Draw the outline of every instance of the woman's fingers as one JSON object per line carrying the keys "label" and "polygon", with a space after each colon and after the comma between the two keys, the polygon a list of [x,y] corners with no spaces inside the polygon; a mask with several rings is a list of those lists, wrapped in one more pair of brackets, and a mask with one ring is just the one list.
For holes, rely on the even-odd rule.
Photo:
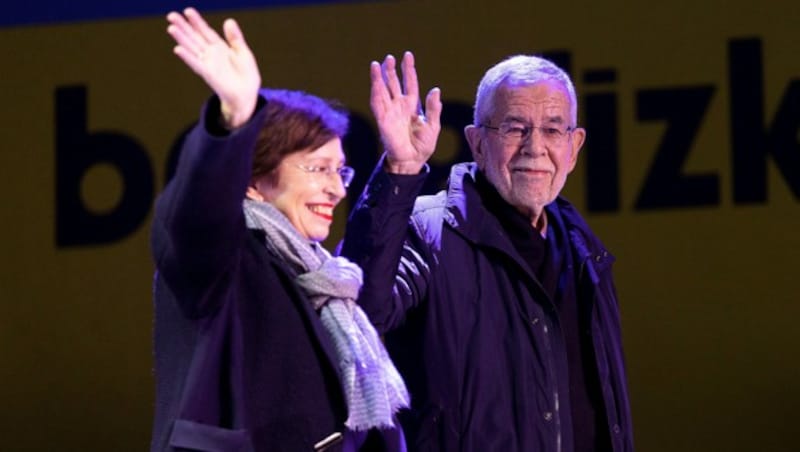
{"label": "woman's fingers", "polygon": [[187,32],[187,29],[173,22],[167,27],[167,32],[175,41],[178,47],[180,47],[192,54],[198,57],[202,52],[201,47],[191,32]]}
{"label": "woman's fingers", "polygon": [[191,7],[184,10],[184,15],[191,26],[197,33],[207,44],[212,45],[221,41],[220,37],[207,23],[197,10]]}
{"label": "woman's fingers", "polygon": [[234,19],[230,18],[223,23],[223,31],[225,35],[225,39],[231,48],[236,51],[244,50],[249,51],[249,47],[248,47],[243,34],[237,22]]}

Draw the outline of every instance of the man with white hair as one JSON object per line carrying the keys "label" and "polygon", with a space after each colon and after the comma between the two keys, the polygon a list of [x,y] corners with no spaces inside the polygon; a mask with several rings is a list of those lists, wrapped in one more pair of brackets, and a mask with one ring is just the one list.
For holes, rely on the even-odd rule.
{"label": "man with white hair", "polygon": [[[446,190],[435,195],[418,197],[440,129],[437,114],[427,118],[419,112],[418,82],[412,54],[406,53],[401,64],[402,84],[391,55],[381,65],[373,62],[371,103],[386,151],[351,215],[341,251],[365,269],[365,281],[359,301],[378,330],[384,334],[389,351],[409,386],[413,408],[402,417],[411,450],[478,451],[633,451],[633,440],[617,299],[611,271],[613,257],[592,232],[575,208],[559,195],[578,158],[587,131],[577,125],[577,100],[569,75],[548,60],[533,56],[514,56],[494,66],[485,75],[478,88],[473,123],[464,129],[475,162],[454,164]],[[440,94],[436,88],[426,97],[425,106],[436,113]]]}

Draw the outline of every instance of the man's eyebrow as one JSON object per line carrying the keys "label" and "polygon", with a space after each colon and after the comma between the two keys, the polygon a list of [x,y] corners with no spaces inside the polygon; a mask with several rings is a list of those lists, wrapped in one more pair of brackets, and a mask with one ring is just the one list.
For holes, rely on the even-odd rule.
{"label": "man's eyebrow", "polygon": [[503,121],[506,122],[518,122],[528,124],[529,122],[527,119],[520,116],[512,115],[508,115],[504,117]]}
{"label": "man's eyebrow", "polygon": [[562,124],[566,122],[564,118],[560,115],[557,115],[553,116],[547,116],[544,122],[550,124]]}
{"label": "man's eyebrow", "polygon": [[[566,122],[563,116],[559,115],[555,115],[551,116],[546,116],[542,124],[562,124]],[[530,124],[530,121],[526,118],[520,116],[512,115],[508,115],[502,120],[505,122],[519,122],[525,124]]]}

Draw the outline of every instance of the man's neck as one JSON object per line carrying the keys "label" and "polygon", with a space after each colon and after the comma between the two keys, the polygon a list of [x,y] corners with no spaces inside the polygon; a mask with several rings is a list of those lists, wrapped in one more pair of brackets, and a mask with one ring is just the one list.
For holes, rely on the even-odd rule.
{"label": "man's neck", "polygon": [[544,238],[546,238],[548,222],[548,218],[545,210],[543,208],[538,215],[534,215],[531,222],[533,228],[538,231],[540,235]]}
{"label": "man's neck", "polygon": [[[546,212],[544,208],[537,212],[521,209],[508,203],[486,177],[481,171],[476,171],[476,187],[481,195],[488,210],[492,211],[495,215],[506,216],[510,215],[514,216],[519,215],[518,219],[514,221],[519,227],[522,222],[527,222],[533,229],[539,233],[541,237],[546,238],[548,224],[548,220]],[[501,218],[501,222],[506,222],[509,218]],[[501,203],[503,207],[499,207]]]}

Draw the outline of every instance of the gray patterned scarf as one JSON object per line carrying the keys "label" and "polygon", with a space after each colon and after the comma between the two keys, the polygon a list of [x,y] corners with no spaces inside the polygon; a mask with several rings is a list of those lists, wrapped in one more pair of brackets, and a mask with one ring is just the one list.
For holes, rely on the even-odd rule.
{"label": "gray patterned scarf", "polygon": [[338,360],[338,370],[348,405],[348,418],[345,425],[352,430],[363,431],[373,427],[394,427],[393,416],[400,408],[409,407],[409,395],[402,379],[389,357],[376,331],[363,311],[355,302],[362,284],[362,271],[357,265],[342,257],[332,257],[319,243],[311,243],[301,236],[285,216],[271,204],[246,199],[243,203],[247,226],[265,232],[267,247],[280,256],[301,274],[294,281],[304,290],[334,343]]}

